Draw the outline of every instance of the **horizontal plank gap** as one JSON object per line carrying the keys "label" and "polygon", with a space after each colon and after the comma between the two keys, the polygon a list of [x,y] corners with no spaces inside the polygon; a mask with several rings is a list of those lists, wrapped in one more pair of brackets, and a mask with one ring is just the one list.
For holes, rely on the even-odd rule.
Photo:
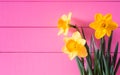
{"label": "horizontal plank gap", "polygon": [[[62,52],[21,52],[23,51],[20,52],[16,51],[18,52],[0,52],[1,53],[64,53]],[[115,52],[111,52],[109,53],[113,53]],[[94,52],[89,52],[92,53]],[[118,53],[120,53],[119,51]]]}
{"label": "horizontal plank gap", "polygon": [[57,26],[0,26],[0,28],[57,28]]}
{"label": "horizontal plank gap", "polygon": [[22,52],[16,51],[18,52],[0,52],[1,53],[63,53],[61,52],[24,52],[20,51]]}
{"label": "horizontal plank gap", "polygon": [[[57,26],[0,26],[0,28],[57,28]],[[91,28],[87,26],[85,27],[81,27],[84,28]],[[81,28],[80,25],[79,28]],[[119,26],[118,28],[120,28]]]}
{"label": "horizontal plank gap", "polygon": [[120,1],[86,1],[82,0],[84,1],[0,1],[1,2],[120,2]]}

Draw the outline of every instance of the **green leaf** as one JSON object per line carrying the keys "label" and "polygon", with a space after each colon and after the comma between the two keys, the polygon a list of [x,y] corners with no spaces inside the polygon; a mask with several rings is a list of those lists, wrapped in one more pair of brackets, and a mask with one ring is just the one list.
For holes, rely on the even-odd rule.
{"label": "green leaf", "polygon": [[111,34],[111,35],[108,40],[108,47],[107,52],[110,54],[111,42],[112,42],[113,30]]}
{"label": "green leaf", "polygon": [[119,43],[117,42],[115,49],[114,55],[113,58],[113,62],[112,62],[114,66],[115,66],[117,58],[118,50]]}
{"label": "green leaf", "polygon": [[[101,68],[101,71],[105,71],[105,74],[108,75],[108,72],[109,70],[108,70],[108,67],[106,68],[105,66],[108,66],[107,62],[106,62],[106,60],[104,56],[105,55],[105,40],[104,37],[100,40],[100,49],[99,52],[98,52],[99,54],[98,54],[98,58],[100,63],[100,68]],[[106,72],[106,70],[108,71]],[[102,73],[102,72],[101,73]]]}
{"label": "green leaf", "polygon": [[92,34],[92,41],[94,50],[98,50],[98,49],[95,42],[94,37]]}
{"label": "green leaf", "polygon": [[114,67],[115,66],[111,65],[110,70],[111,71],[109,71],[111,75],[114,75]]}
{"label": "green leaf", "polygon": [[104,36],[100,41],[100,54],[103,53],[105,53],[105,41]]}
{"label": "green leaf", "polygon": [[105,57],[106,61],[109,71],[110,75],[111,73],[110,74],[111,71],[111,66],[113,66],[111,62],[111,55],[110,55],[107,53]]}
{"label": "green leaf", "polygon": [[102,71],[101,70],[101,65],[99,55],[99,50],[96,50],[94,56],[95,57],[94,60],[94,75],[101,75]]}
{"label": "green leaf", "polygon": [[101,74],[106,75],[104,71],[101,72],[103,73]]}
{"label": "green leaf", "polygon": [[116,65],[114,73],[116,75],[117,72],[120,66],[120,57]]}
{"label": "green leaf", "polygon": [[98,49],[95,42],[93,35],[92,34],[90,41],[90,45],[89,49],[91,52],[95,52],[95,50],[99,50]]}
{"label": "green leaf", "polygon": [[110,69],[112,64],[111,59],[111,55],[110,50],[112,42],[113,32],[113,30],[109,38],[108,39],[108,43],[107,47],[108,45],[107,49],[106,53],[107,52],[105,56],[105,57],[109,71],[110,75],[111,73],[110,74],[111,70],[112,69]]}
{"label": "green leaf", "polygon": [[76,59],[77,63],[78,64],[81,75],[85,75],[85,70],[82,62],[77,55]]}
{"label": "green leaf", "polygon": [[93,49],[93,40],[92,42],[93,38],[91,36],[90,43],[89,50],[92,51]]}
{"label": "green leaf", "polygon": [[104,55],[102,56],[104,65],[105,70],[105,74],[108,75],[109,75],[109,72],[106,60],[105,59]]}
{"label": "green leaf", "polygon": [[102,72],[100,59],[97,59],[97,63],[98,67],[97,73],[100,73],[98,74],[102,75]]}
{"label": "green leaf", "polygon": [[88,63],[87,61],[87,65],[88,75],[93,75],[92,70],[89,64]]}

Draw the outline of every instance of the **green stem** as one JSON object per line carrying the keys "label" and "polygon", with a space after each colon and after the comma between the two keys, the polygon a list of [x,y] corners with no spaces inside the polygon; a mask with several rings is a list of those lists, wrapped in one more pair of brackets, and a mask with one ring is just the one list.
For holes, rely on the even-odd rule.
{"label": "green stem", "polygon": [[86,73],[83,62],[83,58],[82,61],[77,55],[76,59],[80,72],[81,75],[86,75]]}
{"label": "green stem", "polygon": [[75,25],[69,24],[70,27],[74,28],[79,32],[80,32],[79,28]]}

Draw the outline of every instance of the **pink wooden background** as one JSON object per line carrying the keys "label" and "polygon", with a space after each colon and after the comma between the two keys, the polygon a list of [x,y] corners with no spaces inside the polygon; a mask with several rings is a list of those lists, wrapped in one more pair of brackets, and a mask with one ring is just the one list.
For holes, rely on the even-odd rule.
{"label": "pink wooden background", "polygon": [[[61,49],[64,44],[63,41],[63,37],[61,36],[57,36],[58,29],[56,27],[58,18],[63,14],[68,14],[66,13],[71,12],[73,13],[72,18],[72,22],[70,23],[81,25],[84,27],[85,33],[87,36],[88,42],[90,34],[94,31],[88,28],[88,24],[94,19],[93,17],[95,13],[104,13],[102,14],[111,13],[113,16],[113,20],[120,24],[120,5],[120,1],[114,0],[75,0],[60,0],[52,0],[54,1],[48,0],[0,0],[0,75],[79,75],[79,71],[76,63],[75,60],[71,61],[69,59],[66,55],[61,52]],[[120,42],[120,25],[118,29],[114,31],[114,39],[112,48],[113,50],[117,41]],[[120,71],[120,69],[119,68],[119,72],[116,74],[119,75]],[[120,56],[120,49],[119,51],[119,58]],[[111,51],[114,52],[114,50]]]}

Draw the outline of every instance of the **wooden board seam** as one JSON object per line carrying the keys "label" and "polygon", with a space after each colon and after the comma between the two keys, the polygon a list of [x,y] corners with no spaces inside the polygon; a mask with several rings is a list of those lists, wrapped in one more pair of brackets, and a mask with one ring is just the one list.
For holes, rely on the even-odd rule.
{"label": "wooden board seam", "polygon": [[83,1],[85,0],[79,1],[54,1],[56,0],[50,1],[43,1],[45,0],[41,1],[36,1],[38,0],[34,1],[16,1],[12,0],[10,1],[0,1],[1,2],[120,2],[120,1],[116,0],[117,1],[112,0],[114,1],[99,1],[101,0],[97,1]]}
{"label": "wooden board seam", "polygon": [[[0,28],[57,28],[57,26],[0,26]],[[91,28],[88,26],[83,26],[85,27],[81,27],[84,28]],[[81,28],[80,25],[79,28]],[[119,26],[118,28],[120,28]]]}

